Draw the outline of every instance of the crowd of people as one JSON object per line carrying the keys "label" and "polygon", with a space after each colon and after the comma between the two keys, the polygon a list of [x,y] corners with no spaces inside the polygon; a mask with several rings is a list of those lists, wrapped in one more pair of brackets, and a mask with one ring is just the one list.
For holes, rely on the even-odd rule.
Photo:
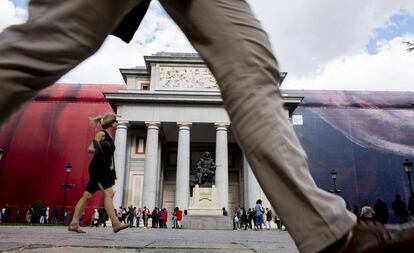
{"label": "crowd of people", "polygon": [[[389,211],[387,204],[382,200],[378,198],[372,207],[368,202],[364,204],[360,210],[356,205],[354,208],[354,212],[360,221],[369,222],[379,222],[383,224],[388,224],[390,219]],[[410,220],[410,217],[414,216],[414,193],[410,197],[407,205],[401,198],[401,194],[396,194],[394,199],[391,204],[391,207],[394,213],[395,220],[393,221],[402,224]]]}
{"label": "crowd of people", "polygon": [[56,206],[51,207],[53,208],[46,207],[42,207],[37,217],[34,216],[34,208],[30,205],[25,209],[21,206],[17,207],[15,215],[12,220],[11,212],[12,210],[9,204],[5,204],[1,210],[0,215],[0,223],[27,223],[32,224],[30,223],[51,224],[57,224],[59,219],[58,214],[58,210]]}
{"label": "crowd of people", "polygon": [[[237,230],[241,229],[248,230],[246,229],[255,230],[262,230],[264,225],[268,230],[272,230],[272,223],[276,224],[276,228],[284,230],[286,228],[282,224],[278,216],[273,214],[271,208],[265,208],[262,206],[262,202],[259,198],[256,203],[255,207],[247,209],[243,207],[236,208],[233,213],[232,219],[233,221],[233,230]],[[227,217],[227,211],[223,207],[223,215]]]}
{"label": "crowd of people", "polygon": [[[140,208],[135,207],[131,206],[125,207],[120,206],[118,210],[114,210],[120,223],[127,224],[131,227],[146,227],[159,228],[169,228],[167,226],[169,214],[166,208],[161,208],[155,207],[152,211],[147,208],[148,207]],[[90,226],[106,226],[106,221],[108,220],[108,216],[104,208],[96,209],[92,215]],[[181,223],[184,213],[187,214],[186,210],[182,211],[179,207],[175,207],[172,213],[171,222],[171,227],[175,229],[181,229],[182,227]]]}
{"label": "crowd of people", "polygon": [[[261,230],[265,226],[269,231],[274,223],[276,229],[286,230],[280,219],[270,208],[266,208],[262,206],[262,202],[259,198],[256,203],[255,207],[249,208],[240,207],[235,209],[232,216],[233,226],[234,230],[244,229],[257,230]],[[119,209],[114,211],[120,223],[127,224],[131,227],[138,227],[167,228],[169,213],[166,208],[161,208],[155,207],[152,211],[146,207],[140,208],[131,205],[127,207],[119,207]],[[11,216],[12,209],[9,204],[5,204],[1,209],[0,216],[0,222],[5,223],[23,223],[58,224],[60,219],[57,206],[47,207],[43,207],[34,221],[34,208],[30,205],[25,209],[21,206],[17,207],[15,215],[12,221]],[[355,205],[353,211],[360,221],[369,222],[378,222],[384,224],[389,224],[391,218],[388,207],[386,202],[378,198],[376,202],[372,205],[365,203],[360,209]],[[394,214],[394,218],[391,223],[406,223],[414,214],[414,202],[411,196],[407,204],[402,200],[400,194],[396,194],[390,206]],[[90,220],[90,226],[101,226],[105,227],[108,220],[108,215],[104,207],[99,208],[95,208]],[[171,216],[171,227],[181,229],[183,216],[187,216],[187,210],[182,211],[179,207],[175,207],[172,211]],[[83,223],[84,217],[84,213],[78,222],[84,226],[89,224]],[[223,216],[228,216],[227,210],[223,207]]]}

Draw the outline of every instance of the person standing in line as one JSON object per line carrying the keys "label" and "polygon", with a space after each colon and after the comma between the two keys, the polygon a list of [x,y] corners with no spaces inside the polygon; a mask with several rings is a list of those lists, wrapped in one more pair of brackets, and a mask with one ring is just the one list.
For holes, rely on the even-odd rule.
{"label": "person standing in line", "polygon": [[164,209],[163,207],[161,215],[160,220],[162,220],[162,228],[167,228],[168,214],[168,212],[165,207]]}
{"label": "person standing in line", "polygon": [[136,213],[136,228],[139,228],[140,226],[140,221],[142,216],[142,212],[141,208],[138,208],[138,211]]}
{"label": "person standing in line", "polygon": [[247,230],[248,226],[248,216],[246,211],[243,207],[242,209],[241,222],[240,227],[242,230],[244,224],[244,230]]}
{"label": "person standing in line", "polygon": [[54,205],[53,204],[52,213],[51,224],[57,224],[58,210],[58,208]]}
{"label": "person standing in line", "polygon": [[268,230],[271,230],[271,225],[273,217],[272,211],[268,208],[266,208],[266,221]]}
{"label": "person standing in line", "polygon": [[180,229],[182,228],[182,224],[181,223],[183,215],[183,211],[178,208],[180,207],[175,207],[177,208],[176,215],[176,228]]}
{"label": "person standing in line", "polygon": [[50,215],[49,211],[50,211],[48,206],[47,208],[46,206],[45,220],[45,224],[49,224],[49,216],[50,218],[49,213]]}
{"label": "person standing in line", "polygon": [[387,224],[388,223],[389,215],[388,209],[386,203],[380,199],[378,198],[376,203],[374,204],[373,209],[376,214],[375,216],[375,220],[383,224]]}
{"label": "person standing in line", "polygon": [[375,222],[375,218],[376,214],[374,210],[369,204],[370,203],[365,203],[363,207],[361,209],[359,220],[365,223],[373,223]]}
{"label": "person standing in line", "polygon": [[30,204],[26,213],[26,222],[30,224],[31,222],[32,216],[34,212],[34,211],[31,205]]}
{"label": "person standing in line", "polygon": [[249,229],[252,230],[253,230],[253,226],[252,222],[253,223],[255,224],[255,220],[254,222],[255,217],[254,210],[251,208],[249,208],[248,213],[248,221]]}
{"label": "person standing in line", "polygon": [[238,229],[238,225],[237,224],[239,220],[237,214],[237,210],[235,209],[233,213],[233,219],[232,217],[233,221],[233,230],[237,230]]}
{"label": "person standing in line", "polygon": [[72,232],[85,233],[80,227],[78,222],[81,215],[84,211],[87,204],[96,191],[101,190],[104,194],[104,206],[109,217],[112,223],[113,232],[116,233],[128,227],[126,224],[120,224],[114,212],[113,199],[114,194],[112,186],[115,179],[116,179],[115,172],[111,167],[112,160],[115,147],[113,140],[111,136],[116,130],[118,123],[115,114],[111,113],[97,116],[91,119],[91,124],[94,130],[99,124],[103,130],[97,132],[94,139],[88,148],[88,152],[92,153],[93,157],[90,163],[88,171],[89,173],[89,181],[86,187],[86,189],[76,206],[71,222],[68,227],[68,230]]}
{"label": "person standing in line", "polygon": [[23,210],[22,212],[22,206],[19,206],[19,207],[16,213],[16,222],[14,223],[18,224],[16,223],[21,223],[21,218]]}
{"label": "person standing in line", "polygon": [[[365,225],[356,223],[356,217],[347,210],[343,199],[317,187],[310,173],[306,155],[286,115],[283,98],[278,87],[282,78],[268,38],[246,0],[158,0],[162,6],[184,33],[211,71],[218,83],[226,110],[232,125],[232,132],[249,163],[261,187],[283,221],[289,228],[289,232],[301,253],[327,252],[356,253],[378,252],[385,247],[414,252],[414,225],[410,223],[397,227],[386,227],[376,224]],[[6,120],[26,102],[97,51],[111,32],[129,43],[148,8],[150,0],[125,0],[119,1],[101,0],[97,6],[95,1],[73,0],[69,1],[47,0],[30,0],[29,17],[26,23],[8,27],[0,35],[0,125],[4,124]]]}
{"label": "person standing in line", "polygon": [[396,193],[394,201],[392,203],[392,207],[394,211],[395,216],[399,221],[400,224],[402,224],[406,222],[408,218],[409,215],[408,214],[407,208],[405,202],[401,200],[401,195]]}
{"label": "person standing in line", "polygon": [[256,201],[255,211],[256,219],[256,230],[262,230],[263,218],[264,210],[262,205],[262,201],[260,199]]}
{"label": "person standing in line", "polygon": [[173,212],[172,215],[172,228],[175,229],[177,228],[177,220],[176,213],[178,208],[176,207],[175,207]]}
{"label": "person standing in line", "polygon": [[152,228],[156,228],[158,227],[162,228],[162,221],[160,219],[161,207],[159,211],[157,207],[155,207],[152,212],[151,214],[152,224]]}
{"label": "person standing in line", "polygon": [[147,228],[148,226],[148,219],[150,214],[149,210],[145,205],[142,213],[142,215],[144,226],[145,227]]}
{"label": "person standing in line", "polygon": [[46,209],[44,206],[42,209],[40,218],[39,223],[41,224],[45,224],[46,214]]}
{"label": "person standing in line", "polygon": [[127,216],[127,212],[126,208],[123,208],[122,211],[122,216],[121,217],[122,223],[127,224],[126,220]]}
{"label": "person standing in line", "polygon": [[132,205],[128,207],[127,218],[128,223],[130,227],[133,227],[134,219],[134,218],[136,214],[133,206]]}
{"label": "person standing in line", "polygon": [[122,222],[122,214],[123,210],[122,206],[120,206],[117,212],[117,218],[120,223]]}

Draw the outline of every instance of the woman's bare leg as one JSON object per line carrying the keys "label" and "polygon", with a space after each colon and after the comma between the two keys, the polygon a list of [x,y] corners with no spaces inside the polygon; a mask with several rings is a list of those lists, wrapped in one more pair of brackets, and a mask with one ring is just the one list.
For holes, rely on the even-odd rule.
{"label": "woman's bare leg", "polygon": [[112,188],[112,187],[105,189],[104,190],[101,184],[98,184],[99,188],[103,191],[105,196],[104,199],[104,206],[107,213],[111,221],[113,229],[115,233],[120,231],[121,230],[126,228],[130,226],[126,224],[120,224],[115,213],[113,203],[114,192]]}
{"label": "woman's bare leg", "polygon": [[77,224],[81,215],[83,212],[88,202],[92,196],[92,194],[86,191],[85,191],[83,195],[78,202],[75,208],[75,210],[72,219],[71,224]]}
{"label": "woman's bare leg", "polygon": [[73,215],[72,220],[69,226],[69,230],[72,231],[81,233],[85,232],[81,230],[80,231],[78,222],[80,217],[84,210],[88,202],[92,196],[92,194],[86,191],[85,191],[83,195],[78,202],[75,208],[74,214]]}

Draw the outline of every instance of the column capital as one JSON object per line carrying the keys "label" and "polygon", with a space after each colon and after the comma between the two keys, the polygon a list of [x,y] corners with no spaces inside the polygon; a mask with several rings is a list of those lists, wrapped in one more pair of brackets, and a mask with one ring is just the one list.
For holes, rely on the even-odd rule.
{"label": "column capital", "polygon": [[145,122],[145,123],[149,130],[150,129],[159,129],[161,123],[159,122]]}
{"label": "column capital", "polygon": [[190,129],[192,125],[192,123],[188,122],[177,122],[177,124],[180,130],[183,129]]}
{"label": "column capital", "polygon": [[227,130],[230,125],[230,123],[215,123],[215,126],[217,131],[222,130]]}
{"label": "column capital", "polygon": [[118,124],[117,128],[120,128],[127,129],[129,125],[129,121],[125,121],[125,120],[123,121],[118,121]]}

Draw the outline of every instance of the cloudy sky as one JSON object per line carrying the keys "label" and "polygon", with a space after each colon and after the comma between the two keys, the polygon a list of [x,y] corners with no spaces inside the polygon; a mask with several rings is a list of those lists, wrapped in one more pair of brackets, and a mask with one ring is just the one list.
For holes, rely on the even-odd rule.
{"label": "cloudy sky", "polygon": [[[253,10],[269,35],[276,55],[279,60],[282,71],[287,71],[288,75],[282,86],[286,89],[392,90],[414,91],[414,54],[406,51],[403,41],[414,41],[414,0],[408,0],[295,0],[291,1],[275,0],[249,0]],[[129,45],[114,37],[109,36],[100,50],[93,56],[62,78],[59,82],[72,83],[124,83],[118,69],[143,65],[143,56],[162,51],[183,52],[194,52],[194,50],[176,26],[162,9],[158,1],[154,0],[139,30]],[[0,31],[10,25],[24,22],[27,18],[27,10],[28,0],[0,0]]]}

